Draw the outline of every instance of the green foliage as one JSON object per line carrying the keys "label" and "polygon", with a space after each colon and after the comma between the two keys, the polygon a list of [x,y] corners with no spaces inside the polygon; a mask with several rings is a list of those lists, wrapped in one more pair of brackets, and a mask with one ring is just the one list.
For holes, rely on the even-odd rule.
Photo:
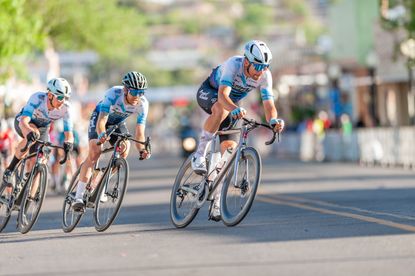
{"label": "green foliage", "polygon": [[[392,31],[396,31],[401,28],[405,29],[409,37],[415,37],[415,1],[411,0],[389,0],[388,5],[389,3],[388,9],[392,9],[399,5],[403,5],[406,11],[405,15],[399,18],[392,19],[388,19],[382,16],[382,27],[387,30]],[[379,5],[381,5],[382,1],[379,1]]]}
{"label": "green foliage", "polygon": [[42,30],[42,19],[38,16],[36,14],[30,13],[24,5],[26,1],[24,0],[0,0],[0,81],[3,81],[12,75],[23,71],[23,62],[22,58],[32,52],[34,48],[41,48],[44,44],[45,34]]}
{"label": "green foliage", "polygon": [[123,60],[130,58],[129,54],[133,50],[145,46],[147,42],[147,35],[144,28],[145,20],[144,15],[134,8],[118,5],[118,1],[114,0],[61,0],[57,1],[37,0],[27,0],[28,10],[37,12],[44,20],[43,29],[53,41],[57,48],[74,50],[91,49],[96,51],[105,58]]}

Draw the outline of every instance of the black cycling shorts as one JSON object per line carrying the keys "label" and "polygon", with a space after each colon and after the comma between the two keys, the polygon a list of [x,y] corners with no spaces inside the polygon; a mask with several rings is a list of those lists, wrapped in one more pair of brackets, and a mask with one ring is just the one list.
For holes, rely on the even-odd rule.
{"label": "black cycling shorts", "polygon": [[[36,124],[32,123],[30,123],[36,126],[39,131],[40,135],[40,136],[39,140],[46,141],[46,142],[49,141],[49,133],[50,125],[41,127],[38,127]],[[25,138],[19,125],[19,121],[18,119],[19,117],[17,116],[14,121],[14,126],[17,133],[21,138]],[[40,145],[39,143],[36,143],[32,145],[29,150],[29,153],[33,153],[37,151],[37,150]]]}
{"label": "black cycling shorts", "polygon": [[[89,140],[96,139],[98,139],[98,134],[96,130],[96,128],[99,112],[98,113],[95,109],[91,116],[89,124],[88,135]],[[121,134],[121,133],[125,134],[129,134],[129,132],[125,122],[122,122],[118,124],[118,128],[113,132],[117,133]],[[113,135],[112,134],[109,141],[111,145],[114,145],[117,140],[117,136]],[[107,124],[105,129],[107,129],[112,126]]]}
{"label": "black cycling shorts", "polygon": [[[197,101],[199,106],[208,114],[212,114],[211,107],[217,102],[218,98],[218,89],[211,86],[209,82],[209,78],[202,83],[197,93]],[[234,134],[220,135],[220,143],[227,140],[231,140],[237,142],[239,138],[239,133]],[[220,125],[219,130],[223,130],[229,128],[233,121],[229,115]]]}

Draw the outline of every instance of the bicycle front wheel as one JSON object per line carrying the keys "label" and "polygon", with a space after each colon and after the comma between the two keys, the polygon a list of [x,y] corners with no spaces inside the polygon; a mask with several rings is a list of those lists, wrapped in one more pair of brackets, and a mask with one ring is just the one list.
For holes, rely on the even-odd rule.
{"label": "bicycle front wheel", "polygon": [[11,198],[12,193],[12,189],[11,188],[7,188],[6,185],[2,184],[0,188],[0,232],[6,227],[10,218],[11,214],[10,206],[9,206]]}
{"label": "bicycle front wheel", "polygon": [[200,186],[203,185],[204,177],[197,174],[192,171],[191,162],[192,154],[183,164],[180,169],[176,177],[175,182],[172,189],[170,203],[170,217],[173,224],[178,228],[183,228],[190,224],[196,216],[199,210],[197,206],[198,200],[197,195],[194,193],[199,189],[204,187]]}
{"label": "bicycle front wheel", "polygon": [[35,169],[26,187],[20,207],[19,215],[18,217],[19,229],[22,234],[28,233],[36,222],[38,218],[43,201],[45,197],[47,185],[47,167],[43,164],[39,164]]}
{"label": "bicycle front wheel", "polygon": [[69,187],[66,191],[64,197],[62,213],[62,228],[65,233],[71,232],[79,223],[84,213],[85,212],[76,212],[73,210],[72,205],[75,201],[76,192],[78,185],[80,172],[82,164],[77,170],[73,176],[70,183]]}
{"label": "bicycle front wheel", "polygon": [[[242,150],[238,160],[235,160],[231,165],[230,170],[226,177],[222,187],[220,205],[221,216],[223,223],[227,226],[234,226],[240,223],[245,217],[251,208],[260,181],[261,171],[261,161],[258,152],[253,148],[249,147]],[[235,166],[235,162],[237,162],[238,169],[236,175],[234,172]]]}
{"label": "bicycle front wheel", "polygon": [[[125,159],[121,158],[116,159],[112,168],[107,171],[103,178],[103,180],[100,184],[95,202],[94,215],[95,225],[95,229],[100,232],[105,231],[114,221],[120,209],[127,188],[129,171],[128,164]],[[107,180],[107,174],[110,174],[108,178]]]}

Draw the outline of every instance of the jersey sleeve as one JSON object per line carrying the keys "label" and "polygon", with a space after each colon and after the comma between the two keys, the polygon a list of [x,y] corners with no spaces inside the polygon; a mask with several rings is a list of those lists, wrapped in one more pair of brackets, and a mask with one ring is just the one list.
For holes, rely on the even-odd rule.
{"label": "jersey sleeve", "polygon": [[31,118],[32,118],[34,112],[41,104],[42,103],[40,94],[35,93],[37,94],[33,94],[29,99],[27,103],[23,108],[22,112],[22,116],[27,116]]}
{"label": "jersey sleeve", "polygon": [[107,90],[105,94],[104,100],[100,103],[100,112],[102,112],[109,113],[110,109],[110,107],[116,103],[117,97],[116,93],[114,93],[114,89],[110,88],[112,89]]}
{"label": "jersey sleeve", "polygon": [[219,85],[223,85],[231,87],[237,71],[237,65],[234,58],[230,58],[222,65],[222,69],[220,78]]}
{"label": "jersey sleeve", "polygon": [[63,117],[63,120],[64,132],[72,132],[73,130],[73,123],[71,115],[71,106],[68,104],[67,103],[66,110],[66,111]]}
{"label": "jersey sleeve", "polygon": [[263,80],[260,85],[259,87],[262,101],[269,100],[274,100],[274,97],[272,89],[272,76],[270,71],[268,69],[265,73]]}
{"label": "jersey sleeve", "polygon": [[147,100],[148,99],[143,98],[141,99],[145,101],[142,102],[142,109],[140,113],[138,113],[137,120],[137,124],[140,125],[145,125],[146,123],[147,116],[148,114],[149,104]]}

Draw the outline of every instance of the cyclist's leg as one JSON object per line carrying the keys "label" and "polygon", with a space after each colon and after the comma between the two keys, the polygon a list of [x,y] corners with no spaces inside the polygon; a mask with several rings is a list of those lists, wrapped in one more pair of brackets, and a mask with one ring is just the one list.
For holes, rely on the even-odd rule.
{"label": "cyclist's leg", "polygon": [[101,146],[97,146],[98,139],[98,135],[96,131],[96,125],[98,114],[95,110],[91,116],[88,134],[89,142],[89,147],[88,154],[86,158],[81,167],[79,178],[79,181],[77,186],[76,197],[75,195],[76,200],[72,207],[76,210],[83,209],[84,205],[83,198],[85,191],[86,185],[92,173],[92,169],[95,165],[101,153]]}
{"label": "cyclist's leg", "polygon": [[[123,158],[127,158],[130,148],[130,143],[129,141],[125,141],[120,144],[121,148],[121,155]],[[123,134],[129,134],[128,128],[126,126],[125,122],[123,122],[119,124],[117,129],[115,131],[116,133]],[[109,143],[113,146],[116,142],[118,138],[117,136],[113,135],[110,138]]]}
{"label": "cyclist's leg", "polygon": [[198,91],[197,96],[197,100],[200,107],[210,115],[206,120],[200,137],[198,147],[196,151],[192,160],[192,166],[195,171],[206,172],[206,167],[204,163],[204,159],[207,145],[210,140],[212,140],[214,133],[218,130],[221,123],[229,114],[217,100],[217,89],[210,86],[210,85],[207,79],[201,86]]}
{"label": "cyclist's leg", "polygon": [[[219,221],[221,219],[220,212],[220,201],[221,197],[222,183],[220,183],[215,191],[213,206],[211,209],[211,219],[215,221]],[[239,138],[238,134],[229,134],[225,135],[221,135],[220,137],[221,147],[221,152],[222,154],[229,148],[235,149],[237,145],[238,138]],[[231,122],[230,118],[228,116],[221,124],[219,129],[221,130],[225,128],[228,128]]]}
{"label": "cyclist's leg", "polygon": [[[43,127],[39,127],[39,128],[33,125],[32,127],[39,132],[40,137],[39,139],[43,141],[48,141],[49,139],[49,126]],[[37,175],[32,181],[32,187],[30,192],[30,196],[31,198],[35,198],[39,183],[39,179]],[[35,158],[29,158],[26,164],[26,170],[25,168],[26,173],[29,173],[32,169],[35,164],[36,160]],[[37,150],[40,145],[36,143],[30,147],[29,152],[29,153],[33,153],[37,151]],[[43,159],[43,163],[46,163],[47,159]]]}
{"label": "cyclist's leg", "polygon": [[[16,166],[22,158],[26,155],[27,151],[25,152],[20,151],[23,149],[27,142],[26,138],[27,132],[27,130],[22,129],[19,121],[17,116],[14,121],[14,126],[17,134],[22,138],[24,138],[19,142],[17,143],[14,156],[9,164],[6,169],[3,176],[3,182],[9,185],[9,189],[11,189],[11,176]],[[30,124],[33,128],[37,129],[37,128],[34,124]]]}

